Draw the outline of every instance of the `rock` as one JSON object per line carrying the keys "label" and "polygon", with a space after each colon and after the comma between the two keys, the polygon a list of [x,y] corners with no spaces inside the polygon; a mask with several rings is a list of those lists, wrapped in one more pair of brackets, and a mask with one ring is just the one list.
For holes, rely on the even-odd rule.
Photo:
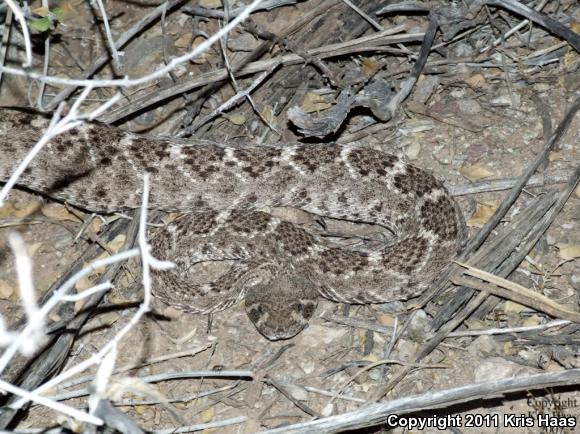
{"label": "rock", "polygon": [[538,373],[539,371],[508,361],[499,357],[493,357],[484,360],[477,366],[475,368],[474,374],[475,378],[475,382],[479,383],[490,382],[494,382],[500,379],[510,378]]}

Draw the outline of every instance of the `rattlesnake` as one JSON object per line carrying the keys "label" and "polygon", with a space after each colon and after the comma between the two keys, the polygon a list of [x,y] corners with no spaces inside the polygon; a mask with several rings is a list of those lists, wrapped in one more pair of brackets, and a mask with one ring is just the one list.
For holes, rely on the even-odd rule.
{"label": "rattlesnake", "polygon": [[[323,144],[247,147],[231,147],[208,143],[186,144],[169,139],[140,136],[98,124],[85,124],[52,139],[22,175],[19,182],[23,186],[90,211],[110,212],[139,207],[142,196],[142,173],[151,175],[150,207],[158,210],[190,212],[169,224],[152,238],[153,254],[177,263],[176,269],[154,273],[154,294],[166,303],[189,312],[208,313],[224,309],[243,299],[248,316],[262,334],[271,339],[290,338],[302,330],[314,312],[319,296],[343,303],[375,303],[406,299],[420,294],[450,262],[460,248],[465,237],[465,224],[459,207],[438,180],[424,171],[380,150],[352,145]],[[317,235],[300,226],[275,217],[262,210],[281,206],[296,207],[319,216],[380,225],[393,232],[397,238],[378,251],[364,252],[329,245]],[[39,137],[48,122],[44,117],[0,108],[0,180],[6,180]],[[226,259],[234,261],[230,269],[209,284],[193,284],[190,274],[193,263]]]}

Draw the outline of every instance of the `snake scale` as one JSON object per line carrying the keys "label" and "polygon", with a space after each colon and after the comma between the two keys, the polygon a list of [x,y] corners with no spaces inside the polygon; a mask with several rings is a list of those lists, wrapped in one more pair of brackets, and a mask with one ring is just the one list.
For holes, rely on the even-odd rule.
{"label": "snake scale", "polygon": [[[290,338],[304,328],[315,311],[319,296],[342,303],[377,303],[407,299],[421,293],[453,259],[464,241],[466,233],[464,220],[457,204],[435,177],[397,157],[376,149],[352,145],[322,144],[234,147],[208,143],[189,144],[170,139],[137,135],[97,123],[86,123],[52,139],[28,167],[19,180],[20,185],[89,211],[107,213],[140,207],[144,173],[151,174],[150,208],[167,211],[182,211],[186,213],[159,230],[152,239],[153,253],[158,257],[175,261],[177,268],[153,273],[155,296],[176,308],[195,313],[209,313],[228,308],[243,299],[248,317],[263,335],[272,340]],[[264,211],[279,206],[294,207],[324,217],[375,224],[391,230],[396,237],[377,251],[365,252],[330,245],[302,226],[282,220]],[[7,179],[41,135],[48,123],[45,116],[0,108],[0,181]],[[231,260],[232,266],[213,281],[203,284],[193,283],[191,266],[197,262]]]}

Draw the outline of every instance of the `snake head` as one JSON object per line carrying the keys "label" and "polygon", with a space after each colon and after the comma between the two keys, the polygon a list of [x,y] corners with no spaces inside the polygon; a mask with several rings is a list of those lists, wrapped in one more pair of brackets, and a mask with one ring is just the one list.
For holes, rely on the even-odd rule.
{"label": "snake head", "polygon": [[318,294],[314,286],[309,280],[299,276],[289,276],[283,273],[276,276],[267,283],[260,283],[248,289],[245,298],[246,313],[256,328],[262,335],[271,340],[279,340],[292,338],[305,328],[316,309],[317,305]]}

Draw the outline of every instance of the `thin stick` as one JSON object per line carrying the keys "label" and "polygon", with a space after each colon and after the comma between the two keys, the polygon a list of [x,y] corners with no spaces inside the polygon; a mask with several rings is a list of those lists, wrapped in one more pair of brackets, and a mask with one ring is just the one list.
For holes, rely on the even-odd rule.
{"label": "thin stick", "polygon": [[97,6],[99,10],[103,21],[105,33],[110,51],[114,61],[118,69],[122,67],[121,63],[120,58],[124,53],[117,50],[110,29],[109,22],[106,10],[101,0],[96,0]]}
{"label": "thin stick", "polygon": [[79,98],[73,105],[69,113],[61,119],[58,110],[53,117],[50,125],[43,135],[14,171],[0,192],[0,207],[2,207],[10,190],[15,186],[19,178],[31,162],[51,139],[80,125],[83,119],[93,119],[98,116],[119,100],[120,95],[116,94],[110,99],[95,110],[88,114],[79,114],[78,109],[80,105],[92,91],[92,87],[85,88]]}
{"label": "thin stick", "polygon": [[428,364],[414,363],[408,362],[392,359],[382,359],[363,367],[357,372],[344,382],[344,384],[338,388],[338,389],[329,401],[327,405],[332,404],[335,400],[343,395],[343,393],[350,383],[354,381],[358,377],[362,374],[376,367],[391,364],[401,365],[406,366],[410,368],[436,369],[449,368],[449,365],[439,364]]}
{"label": "thin stick", "polygon": [[[507,190],[513,187],[521,178],[507,178],[505,179],[500,179],[476,182],[452,186],[450,185],[446,186],[451,195],[455,196],[459,196],[489,192]],[[532,176],[526,183],[524,187],[526,189],[554,184],[564,183],[570,178],[570,172],[557,172],[552,174],[545,174],[547,173]]]}
{"label": "thin stick", "polygon": [[[44,49],[43,74],[48,74],[49,63],[50,57],[50,33],[45,31]],[[41,82],[39,88],[36,106],[42,109],[43,105],[43,101],[46,83]],[[48,0],[42,0],[42,5],[48,12],[49,8]]]}
{"label": "thin stick", "polygon": [[187,136],[193,134],[198,129],[216,117],[222,114],[238,104],[239,104],[242,99],[247,98],[252,106],[255,112],[272,130],[276,131],[260,114],[254,104],[250,96],[254,89],[258,87],[273,71],[277,65],[273,65],[273,67],[265,71],[252,82],[246,89],[242,90],[237,89],[237,93],[230,98],[203,118],[198,121],[193,125],[182,130],[177,136],[178,137]]}
{"label": "thin stick", "polygon": [[206,51],[225,34],[228,33],[240,23],[246,19],[250,14],[263,0],[254,0],[242,13],[235,18],[228,24],[212,35],[189,53],[172,59],[168,64],[158,69],[151,73],[135,79],[128,78],[118,79],[65,79],[38,74],[4,66],[0,67],[6,73],[33,78],[48,83],[65,85],[95,87],[129,87],[141,85],[163,77],[182,63],[185,63],[198,56]]}
{"label": "thin stick", "polygon": [[[126,365],[118,368],[113,372],[116,374],[121,373],[136,369],[142,368],[149,365],[178,358],[192,356],[204,351],[212,347],[212,343],[207,345],[193,348],[173,353],[160,355],[156,357],[152,357],[139,363]],[[75,378],[67,382],[63,382],[58,386],[62,389],[68,388],[80,384],[90,381],[95,377],[90,375],[88,376]]]}
{"label": "thin stick", "polygon": [[454,332],[449,333],[447,338],[460,337],[505,334],[512,334],[552,328],[571,324],[573,321],[563,320],[556,320],[545,324],[534,326],[529,326],[505,328],[495,328],[479,330],[470,330]]}
{"label": "thin stick", "polygon": [[[319,57],[323,59],[347,54],[361,50],[366,51],[374,51],[378,49],[377,44],[385,45],[422,40],[425,33],[418,33],[398,35],[392,35],[405,30],[405,26],[397,26],[381,32],[348,41],[328,45],[306,51],[307,57]],[[114,110],[105,118],[101,119],[102,122],[109,123],[115,120],[128,116],[136,110],[141,110],[152,105],[208,84],[212,84],[227,79],[228,73],[225,67],[217,70],[202,74],[191,80],[157,91],[153,94],[148,94],[134,100],[129,104]],[[242,67],[235,68],[235,76],[239,77],[269,70],[274,65],[292,65],[301,64],[305,61],[303,57],[293,53],[275,57],[271,59],[244,63]]]}
{"label": "thin stick", "polygon": [[[487,51],[493,47],[499,45],[503,40],[508,38],[515,33],[527,25],[531,25],[530,21],[526,19],[522,21],[517,25],[513,27],[502,35],[493,41],[492,45],[489,45],[481,49],[479,52],[482,53]],[[548,0],[542,0],[534,9],[539,12],[543,9],[546,4],[547,4]]]}
{"label": "thin stick", "polygon": [[[115,44],[116,49],[122,48],[144,29],[148,26],[167,10],[171,10],[187,0],[170,0],[163,3],[138,21],[134,26],[119,37]],[[76,90],[76,86],[71,86],[58,93],[47,105],[46,109],[50,111],[55,109],[59,104],[65,100]],[[83,77],[88,78],[101,69],[109,61],[109,53],[105,52],[84,72]]]}
{"label": "thin stick", "polygon": [[231,419],[220,420],[202,424],[193,425],[167,429],[157,430],[151,431],[155,434],[175,434],[186,433],[190,432],[211,430],[212,429],[242,423],[247,421],[249,419],[245,416],[238,416],[240,417],[229,418]]}
{"label": "thin stick", "polygon": [[530,8],[516,0],[484,0],[480,3],[503,8],[509,11],[522,16],[552,32],[564,39],[577,51],[580,52],[580,35],[577,34],[563,24],[547,15]]}
{"label": "thin stick", "polygon": [[[487,284],[455,275],[450,279],[455,285],[475,288],[518,303],[527,306],[556,318],[565,319],[576,322],[580,322],[580,313],[571,310],[538,293],[515,283],[486,272],[470,267],[466,273],[493,282],[496,286]],[[465,264],[459,264],[463,266],[468,266]]]}
{"label": "thin stick", "polygon": [[268,376],[263,381],[268,384],[272,386],[293,403],[294,405],[307,414],[313,417],[321,417],[321,415],[299,400],[293,397],[292,395],[283,384],[279,382]]}
{"label": "thin stick", "polygon": [[77,294],[63,296],[62,299],[63,302],[76,302],[84,299],[96,293],[114,288],[111,282],[104,282],[89,288]]}
{"label": "thin stick", "polygon": [[[52,376],[56,370],[60,370],[73,343],[73,333],[62,333],[44,347],[42,352],[38,353],[37,357],[29,362],[27,369],[19,375],[14,372],[6,373],[11,377],[10,381],[15,382],[17,377],[21,388],[28,390],[32,390]],[[76,262],[72,269],[59,279],[42,298],[45,305],[54,295],[55,291],[60,290],[62,286],[68,283],[72,276],[80,270],[86,267],[82,264],[89,263],[102,249],[93,243]],[[102,298],[102,293],[97,293],[87,299],[84,310],[76,314],[65,323],[70,330],[78,330],[85,323],[89,315],[91,308],[96,306]],[[128,226],[128,237],[124,247],[128,249],[133,245],[138,227],[136,218],[129,226],[125,220],[119,220],[106,230],[104,235],[111,239],[116,235],[122,232]],[[0,414],[0,429],[5,428],[9,425],[16,415],[17,411],[6,406]],[[103,281],[110,281],[118,271],[120,266],[116,263],[112,263],[103,276]],[[13,395],[6,404],[17,401]]]}
{"label": "thin stick", "polygon": [[[8,8],[5,17],[3,29],[3,33],[2,37],[0,41],[0,66],[3,66],[5,64],[9,41],[12,27],[13,19],[13,14],[12,9]],[[3,74],[0,69],[0,86],[1,88]]]}
{"label": "thin stick", "polygon": [[[193,15],[209,18],[226,19],[226,14],[222,11],[213,9],[209,9],[201,6],[187,6],[183,8],[183,12]],[[278,7],[297,4],[298,2],[304,0],[264,0],[262,4],[253,11],[257,12],[265,10],[271,10]],[[236,17],[243,11],[243,6],[229,11],[229,18]]]}
{"label": "thin stick", "polygon": [[18,396],[21,396],[23,401],[32,401],[59,412],[70,416],[78,420],[100,426],[104,422],[99,418],[98,418],[69,406],[60,403],[40,395],[36,392],[32,392],[26,391],[0,379],[0,389]]}
{"label": "thin stick", "polygon": [[346,5],[352,9],[368,22],[374,29],[378,31],[382,31],[383,27],[357,6],[353,4],[350,0],[342,0]]}
{"label": "thin stick", "polygon": [[349,412],[313,421],[292,425],[270,430],[260,431],[264,434],[304,434],[316,432],[335,433],[365,428],[386,423],[392,424],[399,420],[397,416],[413,414],[426,410],[449,408],[457,404],[495,398],[512,393],[538,389],[548,389],[554,387],[580,384],[580,369],[572,369],[559,372],[504,379],[479,383],[387,401],[371,405]]}
{"label": "thin stick", "polygon": [[25,62],[23,62],[22,67],[27,68],[32,65],[32,56],[30,35],[28,29],[25,18],[23,12],[19,6],[12,0],[4,0],[12,12],[15,18],[20,24],[22,31],[24,39],[26,58]]}
{"label": "thin stick", "polygon": [[28,323],[31,327],[31,334],[29,338],[24,340],[21,347],[23,354],[30,355],[34,352],[40,339],[44,335],[43,330],[45,324],[44,317],[41,316],[36,299],[36,294],[34,288],[32,273],[32,262],[23,239],[18,233],[14,232],[9,234],[8,239],[10,245],[14,253],[15,259],[15,265],[17,273],[20,296],[26,315]]}
{"label": "thin stick", "polygon": [[[330,57],[341,56],[356,51],[359,45],[366,51],[377,50],[376,44],[388,45],[422,40],[424,36],[423,32],[410,34],[396,35],[392,34],[405,30],[405,26],[396,26],[396,27],[377,33],[350,41],[332,44],[306,51],[307,56],[319,56],[324,59]],[[227,71],[224,67],[217,70],[202,74],[195,78],[171,87],[153,95],[146,95],[133,101],[126,107],[116,109],[105,118],[99,120],[107,123],[112,115],[118,118],[126,116],[131,113],[129,109],[137,105],[141,108],[145,108],[139,105],[145,101],[150,105],[208,84],[227,79]],[[123,85],[124,81],[114,80],[101,81],[97,80],[78,80],[47,76],[27,72],[14,68],[0,67],[0,71],[5,71],[16,75],[27,76],[37,79],[43,78],[47,83],[76,86],[83,86],[89,83],[95,87],[106,87],[110,85]],[[288,54],[262,61],[251,62],[235,72],[237,77],[264,71],[279,63],[283,65],[292,65],[304,63],[304,58],[295,54]],[[53,107],[52,101],[47,107],[49,110]],[[375,44],[369,48],[364,45]],[[402,74],[406,69],[397,72]]]}
{"label": "thin stick", "polygon": [[[41,393],[55,386],[61,382],[85,370],[91,366],[100,363],[104,358],[117,344],[141,319],[150,309],[151,291],[150,267],[157,269],[168,269],[175,265],[170,262],[157,260],[150,255],[150,246],[146,240],[146,220],[149,191],[149,174],[144,174],[143,198],[138,239],[139,248],[132,250],[137,250],[142,258],[143,273],[142,280],[144,291],[144,300],[135,314],[123,328],[97,353],[75,366],[63,372],[42,385],[35,390],[36,393]],[[20,400],[10,406],[13,408],[18,408],[24,404],[26,400]]]}

